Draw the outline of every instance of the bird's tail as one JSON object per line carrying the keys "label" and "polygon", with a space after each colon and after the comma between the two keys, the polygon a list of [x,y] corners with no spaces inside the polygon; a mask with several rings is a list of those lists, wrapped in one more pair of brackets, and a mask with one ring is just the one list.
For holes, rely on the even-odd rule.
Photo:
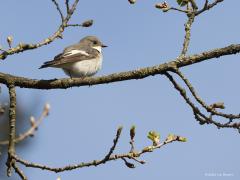
{"label": "bird's tail", "polygon": [[38,68],[40,69],[50,67],[52,67],[53,63],[54,65],[54,60],[50,61],[43,62],[45,63],[43,65]]}

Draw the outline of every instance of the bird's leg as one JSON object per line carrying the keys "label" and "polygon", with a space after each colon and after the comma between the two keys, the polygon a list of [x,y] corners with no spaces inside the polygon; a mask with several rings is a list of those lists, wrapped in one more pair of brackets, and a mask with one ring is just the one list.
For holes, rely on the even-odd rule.
{"label": "bird's leg", "polygon": [[71,79],[73,78],[70,71],[68,71],[68,73]]}

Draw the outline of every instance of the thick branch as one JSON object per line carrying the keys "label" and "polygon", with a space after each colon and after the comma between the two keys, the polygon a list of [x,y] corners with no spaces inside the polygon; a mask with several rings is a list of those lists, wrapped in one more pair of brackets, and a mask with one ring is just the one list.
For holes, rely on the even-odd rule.
{"label": "thick branch", "polygon": [[9,128],[10,126],[9,135],[9,139],[8,154],[8,158],[6,164],[8,168],[7,169],[7,175],[10,176],[11,176],[11,170],[14,164],[15,164],[15,159],[14,161],[13,157],[15,154],[15,144],[16,126],[16,95],[15,86],[12,84],[10,84],[8,85],[9,91],[10,104],[9,109]]}
{"label": "thick branch", "polygon": [[64,89],[72,87],[87,86],[92,85],[103,84],[121,81],[136,79],[140,79],[145,78],[149,76],[153,76],[158,74],[162,74],[178,66],[178,68],[190,65],[197,63],[214,58],[218,58],[225,55],[230,55],[235,54],[240,52],[240,43],[235,45],[231,45],[223,48],[215,49],[197,54],[185,57],[181,57],[166,63],[150,67],[143,68],[136,70],[118,73],[111,74],[106,76],[96,77],[92,77],[81,79],[82,78],[64,79],[40,80],[31,79],[22,77],[13,76],[8,74],[0,73],[0,83],[7,84],[9,80],[16,86],[23,88],[44,89]]}

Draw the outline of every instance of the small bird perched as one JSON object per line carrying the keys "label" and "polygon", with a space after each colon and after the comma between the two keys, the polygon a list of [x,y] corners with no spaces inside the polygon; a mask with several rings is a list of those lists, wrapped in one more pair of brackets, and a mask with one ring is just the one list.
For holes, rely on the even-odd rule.
{"label": "small bird perched", "polygon": [[102,44],[100,40],[97,37],[93,36],[87,36],[82,39],[76,44],[66,47],[63,52],[54,57],[54,60],[45,62],[39,69],[49,67],[58,68],[62,68],[66,75],[70,76],[71,78],[74,77],[85,77],[92,76],[98,72],[101,68],[102,64],[102,47],[107,47],[106,45]]}

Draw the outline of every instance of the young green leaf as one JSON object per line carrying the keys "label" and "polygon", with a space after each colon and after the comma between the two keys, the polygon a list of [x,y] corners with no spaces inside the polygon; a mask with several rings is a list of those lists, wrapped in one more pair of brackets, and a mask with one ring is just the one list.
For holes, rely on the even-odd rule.
{"label": "young green leaf", "polygon": [[151,131],[149,132],[147,137],[153,142],[153,146],[157,146],[160,142],[160,134],[155,131]]}

